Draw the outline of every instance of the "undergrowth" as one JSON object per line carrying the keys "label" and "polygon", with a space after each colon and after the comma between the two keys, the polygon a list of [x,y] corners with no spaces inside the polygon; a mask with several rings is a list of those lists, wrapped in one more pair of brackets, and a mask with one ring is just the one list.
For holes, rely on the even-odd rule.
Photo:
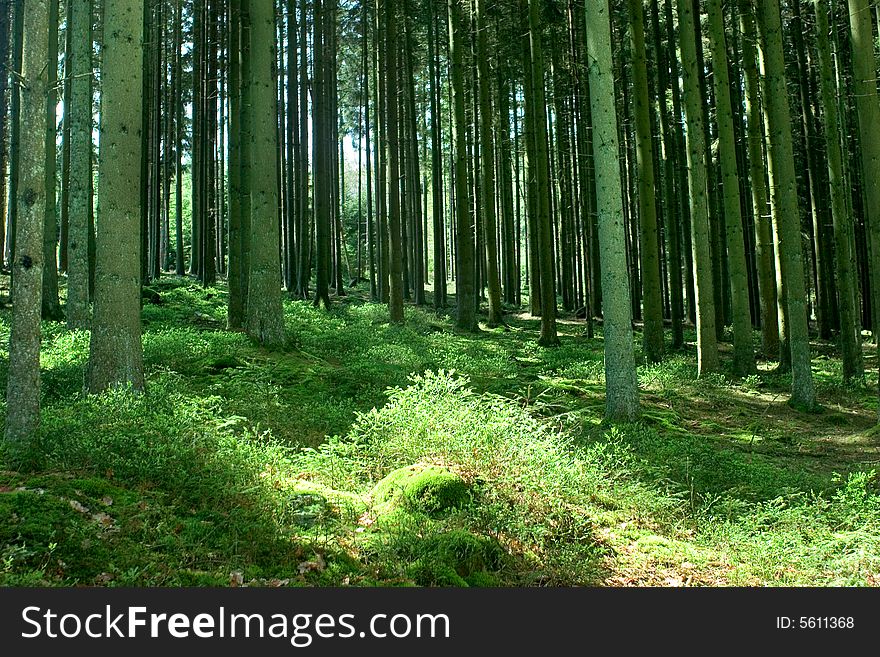
{"label": "undergrowth", "polygon": [[[82,392],[90,336],[51,322],[43,325],[41,434],[25,453],[0,452],[0,585],[365,585],[486,586],[509,585],[874,585],[880,565],[880,496],[875,469],[880,449],[872,436],[872,384],[842,386],[836,359],[817,357],[814,370],[822,411],[801,415],[786,406],[786,378],[765,368],[742,381],[725,373],[697,380],[693,347],[638,369],[644,413],[639,424],[603,425],[604,381],[601,336],[589,340],[578,323],[562,324],[562,347],[548,350],[535,345],[536,323],[527,317],[510,317],[510,329],[471,336],[456,333],[445,315],[407,307],[405,327],[390,325],[384,307],[349,298],[327,313],[306,302],[285,302],[288,347],[275,353],[257,348],[242,334],[224,330],[226,291],[175,278],[155,284],[144,312],[145,395],[122,390],[93,397]],[[0,313],[0,342],[8,343],[8,310]],[[7,354],[0,351],[0,385],[6,382]]]}

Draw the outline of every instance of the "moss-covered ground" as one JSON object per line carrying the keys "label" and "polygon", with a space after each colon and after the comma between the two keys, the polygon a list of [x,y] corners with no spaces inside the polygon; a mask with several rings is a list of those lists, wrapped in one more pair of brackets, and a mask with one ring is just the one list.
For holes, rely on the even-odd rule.
{"label": "moss-covered ground", "polygon": [[[758,374],[741,381],[720,373],[697,381],[694,346],[670,355],[661,365],[638,367],[644,418],[634,425],[603,426],[603,365],[601,329],[589,340],[580,320],[561,321],[561,348],[537,347],[537,319],[508,314],[509,328],[462,335],[446,315],[409,307],[404,327],[391,326],[385,308],[369,303],[356,291],[327,312],[303,302],[285,302],[289,344],[277,353],[257,349],[244,335],[225,331],[225,291],[170,278],[153,286],[143,310],[148,391],[142,397],[119,391],[95,398],[82,394],[89,335],[46,322],[42,358],[43,427],[38,440],[25,454],[0,454],[0,585],[390,585],[487,586],[502,585],[877,585],[880,578],[880,494],[875,471],[880,460],[880,438],[876,430],[876,351],[865,350],[869,375],[865,385],[844,387],[833,345],[815,342],[814,372],[821,408],[803,414],[787,406],[787,379],[762,362]],[[0,384],[6,385],[9,310],[0,310]]]}

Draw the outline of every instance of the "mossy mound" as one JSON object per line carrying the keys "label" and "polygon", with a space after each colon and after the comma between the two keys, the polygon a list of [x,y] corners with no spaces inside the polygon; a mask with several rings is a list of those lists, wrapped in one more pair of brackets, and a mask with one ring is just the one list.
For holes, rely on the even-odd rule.
{"label": "mossy mound", "polygon": [[473,498],[470,487],[461,477],[447,469],[434,465],[416,464],[393,471],[375,485],[371,495],[375,505],[389,509],[401,508],[431,515],[466,506]]}
{"label": "mossy mound", "polygon": [[293,524],[303,528],[308,529],[329,519],[343,519],[352,520],[356,518],[366,510],[366,505],[362,498],[356,494],[338,490],[313,482],[305,480],[299,480],[289,489],[288,508]]}
{"label": "mossy mound", "polygon": [[426,537],[417,547],[418,558],[407,567],[407,575],[421,586],[477,586],[481,587],[497,585],[499,580],[489,571],[500,569],[504,551],[494,539],[479,536],[462,529],[454,529]]}

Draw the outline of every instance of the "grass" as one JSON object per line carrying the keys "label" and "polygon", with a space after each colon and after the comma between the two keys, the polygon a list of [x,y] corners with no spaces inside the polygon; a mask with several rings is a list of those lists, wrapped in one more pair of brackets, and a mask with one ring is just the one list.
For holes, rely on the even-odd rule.
{"label": "grass", "polygon": [[[122,390],[93,398],[82,393],[89,335],[46,322],[42,358],[43,429],[28,453],[0,458],[0,585],[350,585],[354,586],[635,585],[875,585],[880,571],[880,497],[875,469],[880,458],[873,385],[843,387],[839,364],[823,344],[813,365],[821,411],[804,415],[787,406],[786,380],[761,362],[758,374],[738,381],[723,373],[697,380],[693,346],[638,371],[644,412],[641,423],[608,427],[602,423],[604,396],[602,339],[587,339],[581,322],[561,321],[561,348],[537,347],[537,323],[527,316],[509,314],[510,330],[460,335],[444,315],[408,306],[405,327],[389,325],[386,310],[352,295],[327,312],[300,301],[284,303],[289,345],[276,353],[256,348],[244,335],[225,331],[225,289],[202,289],[187,279],[167,279],[153,286],[160,302],[144,306],[144,351],[148,390],[141,397]],[[8,311],[1,311],[0,344],[8,343]],[[6,384],[7,354],[0,351],[0,383]]]}

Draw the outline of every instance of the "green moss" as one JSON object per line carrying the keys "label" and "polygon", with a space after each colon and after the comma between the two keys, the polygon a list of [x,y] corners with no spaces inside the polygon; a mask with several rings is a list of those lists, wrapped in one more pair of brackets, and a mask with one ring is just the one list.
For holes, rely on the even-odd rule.
{"label": "green moss", "polygon": [[389,474],[374,487],[371,495],[374,503],[381,507],[394,508],[398,507],[431,514],[435,514],[465,506],[473,499],[470,487],[462,478],[447,469],[433,465],[416,464],[395,470]]}
{"label": "green moss", "polygon": [[476,535],[464,529],[454,529],[426,537],[415,546],[416,553],[420,555],[407,569],[407,574],[419,584],[425,586],[467,586],[472,585],[483,586],[486,581],[498,582],[487,571],[496,570],[501,566],[503,551],[499,544],[493,539]]}
{"label": "green moss", "polygon": [[[307,527],[313,526],[317,520],[331,518],[349,520],[355,519],[366,511],[367,505],[362,497],[354,493],[334,489],[318,483],[306,480],[298,480],[289,491],[288,503],[289,509],[294,515],[294,524]],[[297,516],[304,522],[296,522]],[[311,515],[312,521],[308,521]]]}

